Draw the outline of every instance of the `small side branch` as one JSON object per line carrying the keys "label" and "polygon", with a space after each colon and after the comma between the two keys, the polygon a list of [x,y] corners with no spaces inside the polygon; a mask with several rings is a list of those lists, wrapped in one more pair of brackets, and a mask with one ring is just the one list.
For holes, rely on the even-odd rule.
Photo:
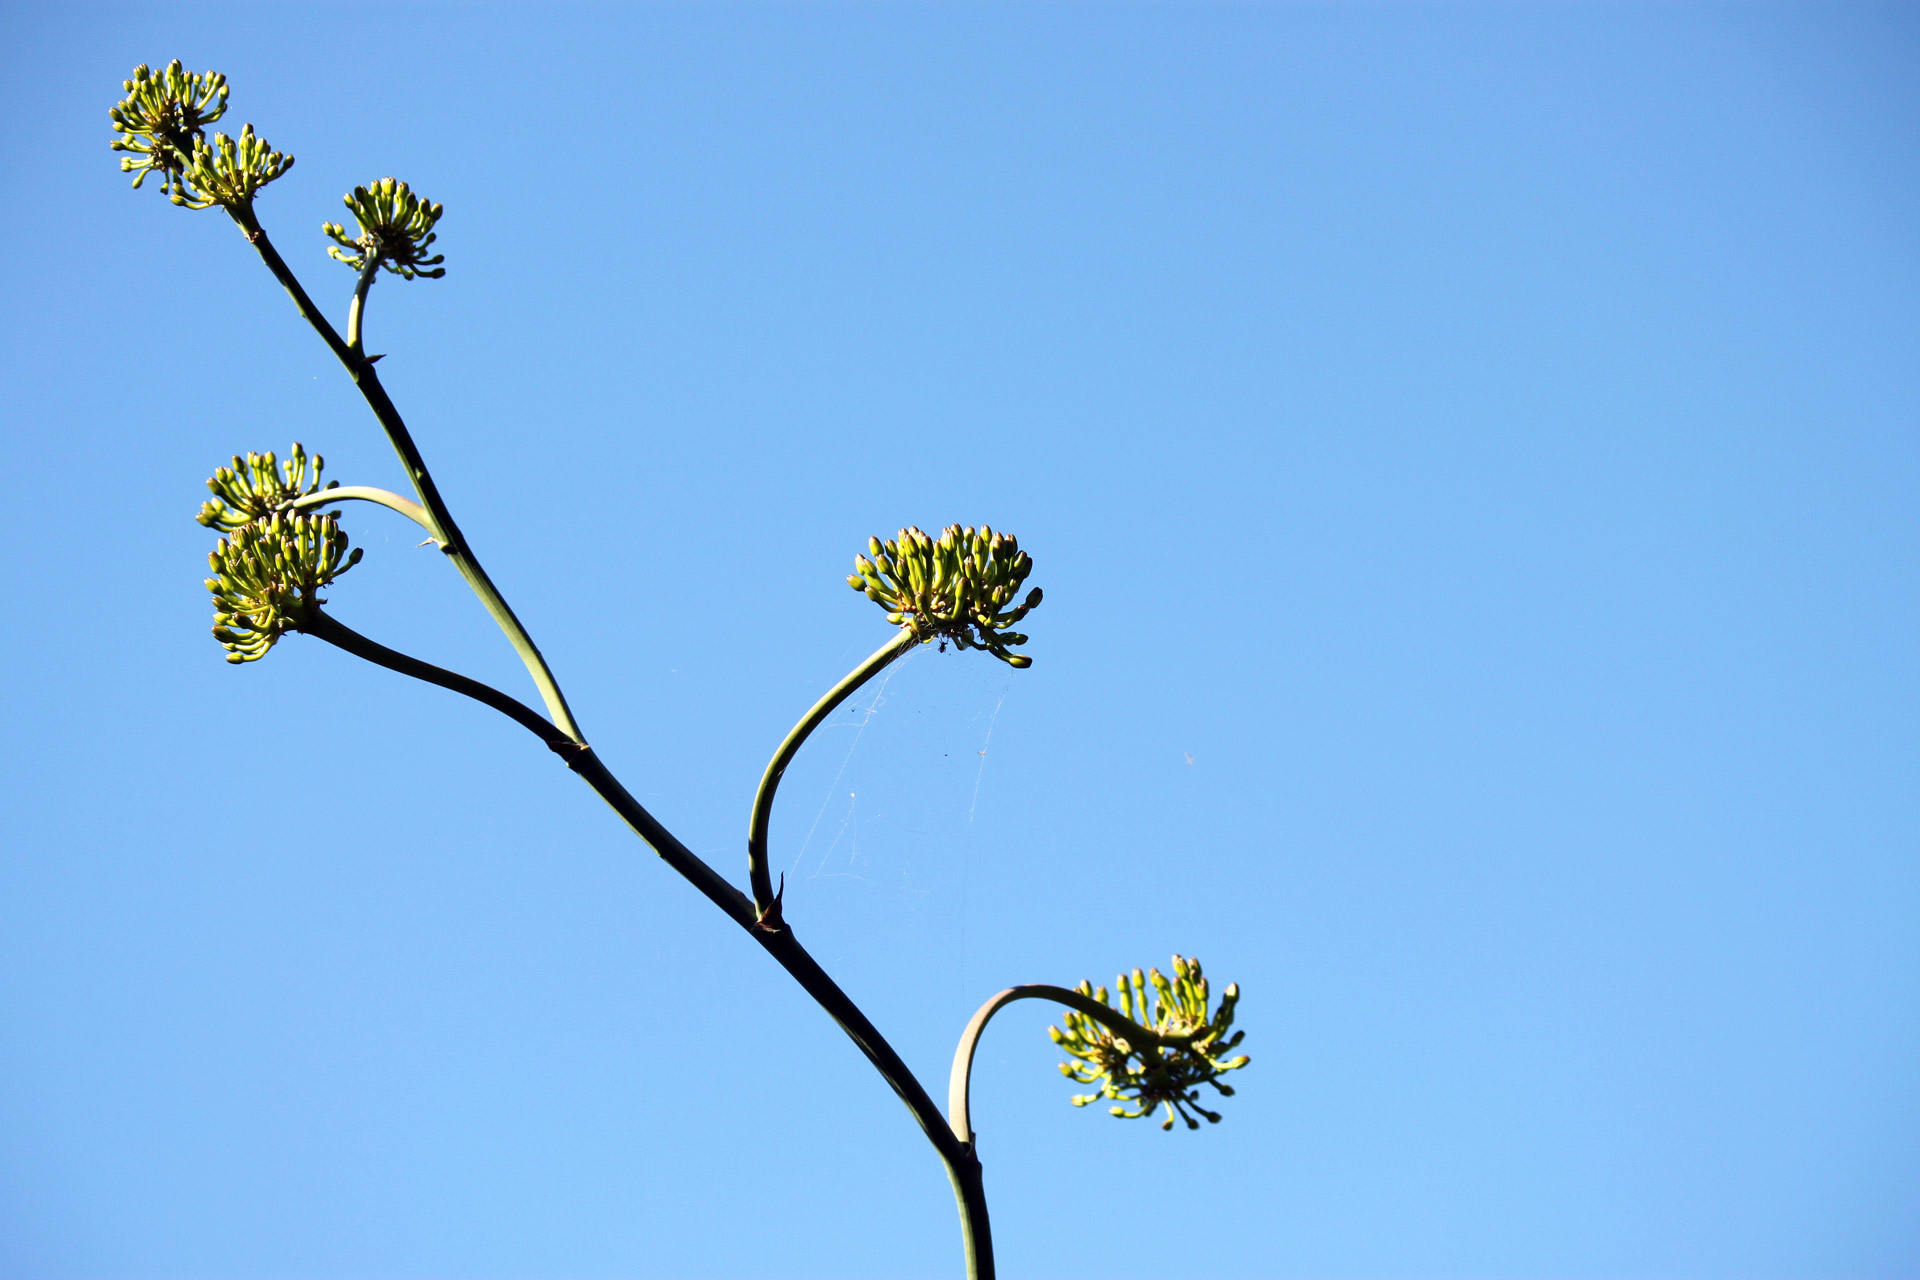
{"label": "small side branch", "polygon": [[329,489],[320,490],[292,502],[293,510],[303,510],[322,507],[335,502],[353,500],[363,500],[383,506],[402,514],[423,528],[438,541],[438,533],[424,508],[410,500],[386,490],[368,486],[336,486]]}
{"label": "small side branch", "polygon": [[1131,1021],[1103,1003],[1072,989],[1046,984],[1023,984],[1001,991],[980,1007],[968,1024],[957,1047],[950,1076],[948,1112],[949,1125],[956,1139],[971,1147],[975,1138],[970,1126],[969,1097],[971,1068],[977,1044],[991,1018],[1003,1007],[1021,999],[1045,999],[1074,1010],[1101,1023],[1136,1048],[1189,1048],[1193,1035],[1163,1035]]}
{"label": "small side branch", "polygon": [[769,929],[781,927],[779,905],[768,867],[768,831],[774,797],[785,770],[809,735],[850,695],[919,641],[909,629],[903,628],[821,698],[783,740],[766,769],[753,801],[748,841],[749,874],[757,916]]}
{"label": "small side branch", "polygon": [[[373,361],[342,337],[313,302],[248,207],[229,210],[264,263],[294,301],[297,308],[345,368],[382,427],[404,467],[430,523],[426,525],[522,659],[552,719],[575,743],[584,743],[584,737],[543,655],[466,543],[403,420],[376,374]],[[369,280],[363,275],[357,285],[353,316],[353,337],[358,341]]]}
{"label": "small side branch", "polygon": [[357,633],[322,611],[314,610],[304,628],[307,633],[383,667],[468,696],[502,712],[533,733],[573,770],[665,861],[756,940],[837,1023],[892,1087],[950,1168],[963,1154],[947,1133],[936,1104],[883,1035],[788,931],[771,932],[758,928],[759,917],[749,899],[690,850],[634,798],[587,745],[577,743],[524,704],[480,682],[403,654]]}
{"label": "small side branch", "polygon": [[350,308],[346,343],[351,352],[364,359],[364,315],[368,295],[378,273],[380,262],[378,256],[370,254],[366,263],[359,273]]}
{"label": "small side branch", "polygon": [[483,683],[393,650],[358,633],[322,611],[314,609],[302,628],[305,632],[385,668],[464,695],[503,713],[539,738],[551,749],[556,751],[577,746],[566,734],[519,701]]}

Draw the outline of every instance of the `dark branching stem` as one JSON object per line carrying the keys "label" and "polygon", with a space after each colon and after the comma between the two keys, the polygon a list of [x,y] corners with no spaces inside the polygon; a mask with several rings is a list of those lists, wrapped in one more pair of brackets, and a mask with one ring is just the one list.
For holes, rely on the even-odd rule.
{"label": "dark branching stem", "polygon": [[975,1135],[970,1127],[969,1098],[971,1067],[979,1039],[991,1017],[1006,1005],[1022,999],[1046,999],[1078,1011],[1101,1023],[1136,1047],[1183,1047],[1191,1043],[1192,1036],[1164,1036],[1135,1023],[1100,1002],[1073,990],[1046,984],[1025,984],[1002,991],[985,1003],[970,1020],[957,1047],[950,1076],[948,1111],[949,1136],[959,1145],[965,1160],[947,1163],[961,1206],[969,1280],[993,1280],[995,1273],[988,1216]]}
{"label": "dark branching stem", "polygon": [[748,841],[749,874],[757,915],[767,927],[782,928],[779,898],[772,885],[768,863],[768,832],[774,796],[785,771],[806,739],[846,698],[917,643],[913,633],[904,628],[825,694],[794,727],[780,745],[764,773],[753,802]]}
{"label": "dark branching stem", "polygon": [[[306,292],[248,208],[242,207],[229,210],[270,271],[289,293],[302,317],[307,320],[348,372],[388,436],[431,522],[427,527],[515,648],[540,692],[551,719],[577,743],[585,740],[544,657],[475,557],[442,498],[402,418],[380,382],[372,360],[342,338]],[[353,336],[358,343],[367,290],[372,286],[369,272],[363,271],[356,285]]]}
{"label": "dark branching stem", "polygon": [[1024,999],[1043,999],[1068,1007],[1102,1024],[1137,1050],[1156,1047],[1188,1048],[1192,1044],[1193,1035],[1163,1035],[1130,1020],[1103,1003],[1077,991],[1048,984],[1024,984],[1003,990],[983,1004],[976,1012],[963,1033],[956,1050],[949,1081],[948,1119],[955,1138],[972,1146],[976,1140],[970,1126],[969,1099],[971,1067],[979,1039],[994,1014],[1010,1003]]}
{"label": "dark branching stem", "polygon": [[[994,1272],[990,1233],[979,1165],[969,1143],[957,1139],[931,1097],[886,1039],[786,928],[764,928],[763,915],[771,894],[758,906],[677,839],[627,791],[586,742],[539,650],[469,550],[403,421],[362,350],[364,308],[372,272],[364,270],[356,285],[351,343],[342,339],[279,255],[248,206],[229,210],[263,261],[357,385],[393,445],[421,502],[419,515],[383,491],[335,492],[323,501],[355,497],[382,503],[416,520],[435,537],[518,652],[541,693],[551,721],[499,690],[379,645],[315,608],[305,628],[317,637],[396,672],[461,693],[507,715],[551,748],[667,863],[766,950],[841,1027],[907,1107],[946,1167],[960,1206],[968,1273],[972,1280],[992,1280]],[[816,707],[821,716],[910,645],[911,634],[902,632]],[[770,809],[773,788],[762,781]],[[807,734],[796,729],[795,750]]]}
{"label": "dark branching stem", "polygon": [[383,667],[470,697],[502,713],[537,736],[550,748],[557,751],[576,745],[549,721],[516,699],[483,683],[393,650],[358,633],[319,609],[313,607],[301,629],[356,656]]}
{"label": "dark branching stem", "polygon": [[960,1208],[970,1278],[992,1280],[993,1265],[986,1207],[978,1164],[968,1143],[957,1140],[925,1088],[876,1027],[800,944],[789,928],[765,929],[754,903],[685,846],[626,790],[588,745],[576,743],[526,705],[482,683],[387,648],[315,608],[305,626],[306,632],[387,669],[463,694],[501,712],[531,732],[588,784],[654,851],[769,953],[838,1024],[904,1103],[947,1168]]}

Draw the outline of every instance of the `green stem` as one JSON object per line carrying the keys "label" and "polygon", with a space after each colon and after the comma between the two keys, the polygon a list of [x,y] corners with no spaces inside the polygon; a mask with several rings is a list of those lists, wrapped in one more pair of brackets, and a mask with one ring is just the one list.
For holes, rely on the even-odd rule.
{"label": "green stem", "polygon": [[758,918],[777,928],[782,924],[768,866],[768,830],[774,797],[784,772],[805,740],[846,698],[919,641],[912,632],[904,627],[822,697],[793,728],[780,745],[764,773],[753,802],[748,840],[749,875]]}
{"label": "green stem", "polygon": [[[839,1025],[904,1103],[943,1162],[960,1201],[969,1275],[976,1280],[991,1280],[994,1270],[979,1168],[969,1145],[957,1141],[922,1085],[883,1036],[786,928],[766,928],[765,913],[773,904],[770,890],[751,901],[689,850],[632,797],[588,746],[544,658],[466,544],[404,423],[359,344],[369,279],[357,281],[349,342],[342,339],[285,263],[248,207],[228,209],[271,272],[355,382],[399,456],[424,511],[423,525],[438,541],[515,648],[540,691],[553,723],[497,690],[378,645],[316,610],[310,628],[316,636],[386,667],[472,697],[508,715],[551,747],[651,848],[766,950]],[[880,652],[898,648],[856,680],[843,681],[839,697],[816,708],[823,716],[868,676],[909,647],[911,635],[902,632]],[[784,763],[762,785],[768,809]],[[798,730],[790,737],[794,751],[807,734]],[[764,826],[760,862],[764,876]]]}
{"label": "green stem", "polygon": [[346,346],[357,355],[364,355],[363,318],[368,295],[378,273],[379,259],[369,254],[369,260],[360,270],[350,305]]}
{"label": "green stem", "polygon": [[304,510],[321,507],[338,501],[363,500],[387,507],[407,517],[437,537],[437,532],[430,518],[422,507],[410,500],[386,490],[367,486],[336,486],[297,498],[291,505],[294,510]]}
{"label": "green stem", "polygon": [[358,633],[319,609],[311,610],[301,630],[375,664],[470,697],[501,712],[536,735],[551,749],[558,751],[575,745],[564,733],[523,703],[483,683],[393,650]]}
{"label": "green stem", "polygon": [[993,1280],[994,1272],[990,1225],[976,1138],[971,1128],[968,1102],[971,1068],[978,1042],[992,1016],[1006,1005],[1022,999],[1047,999],[1074,1009],[1102,1023],[1133,1045],[1172,1047],[1188,1045],[1192,1036],[1164,1036],[1131,1021],[1102,1003],[1073,990],[1046,984],[1025,984],[1002,991],[983,1004],[967,1025],[956,1050],[950,1078],[948,1110],[949,1137],[959,1144],[966,1159],[947,1162],[960,1209],[969,1280]]}
{"label": "green stem", "polygon": [[525,705],[481,683],[391,650],[357,633],[317,609],[305,628],[313,635],[389,669],[469,696],[501,711],[541,739],[666,862],[754,940],[827,1012],[900,1098],[940,1158],[959,1197],[970,1278],[992,1280],[992,1260],[979,1167],[968,1145],[957,1140],[930,1095],[893,1047],[852,1000],[802,946],[789,928],[767,929],[752,901],[692,852],[635,799],[588,746],[571,740]]}
{"label": "green stem", "polygon": [[[552,720],[576,743],[585,740],[544,657],[471,551],[436,486],[404,422],[378,378],[373,362],[342,338],[304,290],[248,207],[228,209],[271,272],[291,296],[300,315],[307,320],[348,372],[388,436],[431,523],[426,526],[512,644],[535,683]],[[360,307],[356,307],[354,338],[359,339]],[[357,284],[356,299],[363,305],[365,285]]]}
{"label": "green stem", "polygon": [[983,1004],[968,1023],[957,1046],[950,1075],[948,1107],[949,1125],[955,1138],[971,1147],[976,1141],[970,1126],[969,1103],[970,1075],[977,1044],[988,1022],[1002,1007],[1021,999],[1044,999],[1073,1009],[1105,1026],[1134,1047],[1188,1048],[1194,1039],[1192,1034],[1163,1035],[1128,1019],[1104,1003],[1074,990],[1047,984],[1021,984],[1002,991]]}

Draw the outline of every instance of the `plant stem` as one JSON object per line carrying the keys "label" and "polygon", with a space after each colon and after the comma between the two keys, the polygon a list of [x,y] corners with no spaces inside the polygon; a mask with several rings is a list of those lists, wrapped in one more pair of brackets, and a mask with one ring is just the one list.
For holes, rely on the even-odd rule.
{"label": "plant stem", "polygon": [[312,634],[377,664],[479,700],[515,720],[557,753],[656,853],[764,948],[839,1025],[904,1103],[945,1165],[960,1205],[968,1271],[971,1280],[992,1280],[994,1272],[990,1233],[979,1165],[970,1143],[957,1140],[923,1086],[884,1037],[784,926],[771,927],[766,913],[775,905],[765,871],[765,818],[784,766],[814,726],[858,686],[912,645],[911,633],[902,631],[825,697],[794,731],[764,778],[755,808],[760,854],[750,854],[750,870],[760,868],[752,901],[673,836],[617,780],[588,745],[541,653],[468,547],[402,419],[362,349],[364,309],[375,268],[364,269],[356,283],[348,340],[343,340],[277,252],[248,205],[228,210],[271,272],[349,374],[389,438],[419,498],[423,517],[374,495],[385,491],[330,492],[329,501],[353,497],[382,503],[415,519],[437,540],[519,654],[541,694],[552,722],[496,689],[381,646],[315,609],[307,627]]}
{"label": "plant stem", "polygon": [[634,798],[587,744],[577,743],[525,705],[481,683],[382,646],[316,609],[305,626],[308,633],[386,668],[466,695],[504,713],[534,734],[575,772],[669,865],[750,936],[829,1014],[899,1097],[941,1159],[959,1201],[969,1278],[991,1280],[993,1273],[991,1244],[979,1166],[968,1143],[957,1140],[929,1094],[891,1044],[786,927],[767,928],[753,902],[690,850]]}
{"label": "plant stem", "polygon": [[983,1004],[968,1024],[957,1047],[950,1078],[947,1135],[959,1145],[965,1160],[947,1162],[961,1212],[969,1280],[992,1280],[995,1274],[988,1214],[977,1147],[977,1136],[971,1130],[968,1102],[971,1068],[977,1044],[988,1022],[999,1009],[1017,1000],[1035,998],[1051,1000],[1094,1018],[1133,1045],[1171,1047],[1188,1045],[1192,1036],[1164,1036],[1135,1023],[1101,1003],[1072,990],[1046,984],[1025,984],[1002,991]]}
{"label": "plant stem", "polygon": [[369,292],[378,275],[379,259],[369,252],[369,259],[359,273],[349,310],[348,331],[345,345],[357,355],[364,355],[364,339],[363,328],[364,312]]}
{"label": "plant stem", "polygon": [[903,628],[818,700],[782,742],[767,767],[754,798],[748,840],[749,874],[757,917],[771,927],[782,927],[778,900],[772,885],[768,864],[768,831],[773,800],[784,772],[805,740],[846,698],[919,641],[910,630]]}
{"label": "plant stem", "polygon": [[291,505],[294,510],[307,510],[346,500],[363,500],[387,507],[407,517],[437,537],[437,531],[424,509],[415,502],[386,490],[365,486],[336,486],[297,498]]}
{"label": "plant stem", "polygon": [[948,1117],[952,1134],[961,1142],[972,1146],[976,1140],[970,1126],[969,1103],[970,1073],[977,1044],[988,1022],[1002,1007],[1021,999],[1044,999],[1071,1008],[1103,1024],[1134,1047],[1190,1047],[1193,1034],[1164,1035],[1132,1021],[1105,1004],[1074,990],[1047,984],[1023,984],[1001,991],[982,1005],[968,1023],[957,1046],[950,1075]]}
{"label": "plant stem", "polygon": [[575,745],[564,733],[523,703],[483,683],[393,650],[356,632],[317,608],[311,611],[301,630],[359,657],[386,668],[465,695],[501,712],[539,737],[549,748],[557,751]]}
{"label": "plant stem", "polygon": [[767,928],[754,904],[679,841],[628,793],[588,746],[556,749],[569,766],[660,856],[740,926],[806,991],[849,1037],[904,1104],[944,1164],[959,1200],[970,1278],[988,1280],[993,1276],[991,1244],[978,1164],[969,1145],[956,1140],[927,1091],[900,1056],[868,1018],[798,941],[790,927]]}
{"label": "plant stem", "polygon": [[[586,741],[544,657],[471,551],[440,494],[402,418],[380,382],[372,361],[342,338],[305,291],[247,206],[228,209],[273,275],[289,293],[302,317],[311,325],[348,372],[388,436],[430,520],[429,529],[516,650],[530,674],[554,723],[575,742]],[[353,336],[357,343],[366,290],[371,284],[365,270],[357,283]]]}

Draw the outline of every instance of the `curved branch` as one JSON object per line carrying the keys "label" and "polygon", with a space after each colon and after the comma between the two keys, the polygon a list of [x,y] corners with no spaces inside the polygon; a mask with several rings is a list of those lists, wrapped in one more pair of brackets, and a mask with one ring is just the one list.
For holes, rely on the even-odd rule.
{"label": "curved branch", "polygon": [[[515,649],[540,692],[551,718],[576,744],[586,741],[545,658],[467,545],[404,422],[376,374],[373,360],[344,340],[315,305],[247,206],[228,209],[267,267],[294,300],[297,310],[312,326],[347,371],[389,438],[431,522],[430,531]],[[353,335],[357,341],[365,287],[357,288]]]}
{"label": "curved branch", "polygon": [[317,608],[303,628],[307,633],[386,668],[468,696],[506,714],[534,734],[565,761],[653,850],[758,942],[841,1027],[903,1101],[957,1179],[955,1164],[964,1162],[964,1151],[950,1140],[934,1102],[894,1048],[788,930],[770,931],[757,927],[760,920],[749,899],[692,852],[636,800],[600,760],[590,746],[576,742],[525,705],[487,685],[388,648],[356,632]]}
{"label": "curved branch", "polygon": [[366,301],[372,285],[377,277],[380,261],[377,255],[370,251],[366,254],[368,259],[359,273],[349,312],[348,331],[346,341],[348,348],[357,355],[364,356],[364,337],[363,326]]}
{"label": "curved branch", "polygon": [[968,1024],[957,1047],[950,1076],[948,1111],[949,1126],[957,1139],[971,1147],[975,1139],[970,1127],[969,1094],[971,1067],[978,1041],[991,1017],[1008,1004],[1024,999],[1044,999],[1068,1007],[1099,1022],[1136,1047],[1187,1048],[1192,1044],[1193,1034],[1164,1035],[1135,1023],[1103,1003],[1072,989],[1045,984],[1024,984],[1005,989],[980,1006]]}
{"label": "curved branch", "polygon": [[919,641],[910,630],[903,628],[821,698],[783,740],[766,769],[753,801],[748,840],[749,873],[757,917],[771,927],[781,927],[777,900],[768,868],[768,830],[774,797],[784,772],[806,739],[846,698]]}
{"label": "curved branch", "polygon": [[[970,1277],[993,1280],[993,1262],[978,1161],[967,1145],[954,1140],[931,1097],[885,1038],[786,929],[764,929],[762,911],[669,832],[612,775],[585,740],[539,650],[469,550],[404,423],[376,375],[372,360],[344,341],[307,294],[247,207],[228,209],[265,264],[354,381],[394,447],[421,501],[424,520],[396,506],[431,532],[522,658],[553,718],[551,723],[518,701],[486,685],[386,648],[316,610],[307,628],[311,634],[387,668],[469,696],[507,714],[553,749],[658,855],[759,943],[839,1025],[905,1104],[946,1167],[959,1199]],[[762,782],[768,810],[785,761]],[[839,697],[819,708],[823,716],[869,675],[842,684]],[[813,726],[790,736],[795,750]],[[351,496],[334,489],[326,501]],[[898,637],[887,646],[909,647]],[[350,495],[379,502],[369,494]]]}
{"label": "curved branch", "polygon": [[301,630],[380,666],[465,695],[501,712],[539,737],[549,748],[557,751],[577,745],[562,731],[519,701],[483,683],[393,650],[358,633],[316,607]]}
{"label": "curved branch", "polygon": [[387,507],[405,516],[438,538],[437,531],[425,510],[415,502],[386,490],[368,486],[337,486],[318,491],[295,500],[291,505],[296,511],[321,507],[337,501],[363,500]]}

